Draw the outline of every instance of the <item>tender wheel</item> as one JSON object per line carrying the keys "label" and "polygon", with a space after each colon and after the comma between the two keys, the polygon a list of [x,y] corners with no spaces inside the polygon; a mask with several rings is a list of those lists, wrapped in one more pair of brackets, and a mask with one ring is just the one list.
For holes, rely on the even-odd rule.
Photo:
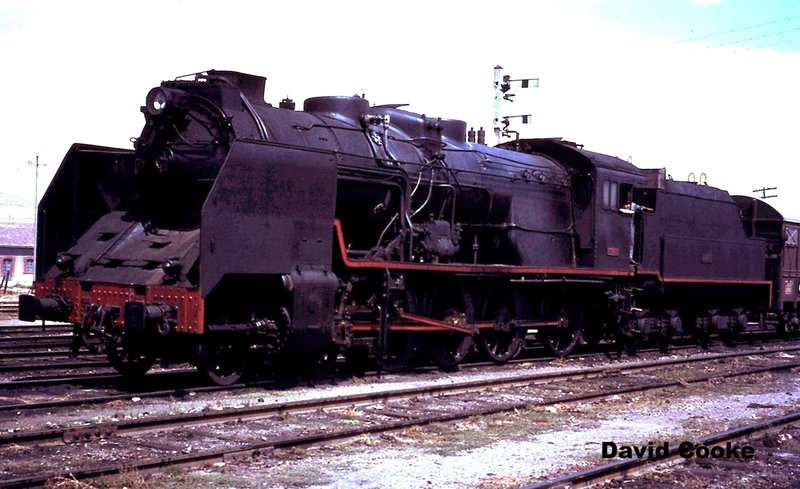
{"label": "tender wheel", "polygon": [[675,317],[671,318],[659,318],[661,327],[656,331],[651,332],[648,339],[650,343],[658,346],[660,353],[665,354],[669,353],[669,347],[673,338],[675,329],[674,325],[672,324],[681,319]]}
{"label": "tender wheel", "polygon": [[792,313],[791,316],[786,325],[786,328],[790,334],[797,334],[800,329],[800,319],[796,313]]}
{"label": "tender wheel", "polygon": [[513,328],[509,331],[499,331],[495,329],[488,329],[481,331],[480,338],[480,345],[482,350],[497,364],[503,364],[514,358],[520,351],[524,343],[525,331],[521,328]]}
{"label": "tender wheel", "polygon": [[693,331],[693,337],[697,342],[700,347],[704,350],[708,350],[710,346],[711,336],[711,325],[712,319],[709,315],[695,318],[695,327]]}
{"label": "tender wheel", "polygon": [[[719,317],[716,325],[720,330],[720,337],[724,342],[726,346],[735,347],[740,339],[743,332],[747,330],[748,320],[747,315],[739,311],[736,315],[734,320],[729,322],[728,317]],[[722,326],[728,326],[723,329]]]}
{"label": "tender wheel", "polygon": [[206,338],[199,346],[199,358],[198,369],[215,384],[224,386],[231,385],[239,381],[245,372],[247,359],[246,350],[242,345],[232,340]]}
{"label": "tender wheel", "polygon": [[656,334],[653,341],[658,347],[660,353],[665,354],[669,353],[669,348],[672,340],[673,334],[669,331],[664,331]]}
{"label": "tender wheel", "polygon": [[469,352],[473,345],[473,340],[471,336],[461,333],[451,332],[433,334],[427,345],[430,358],[439,368],[445,371],[451,371],[456,370],[461,362]]}
{"label": "tender wheel", "polygon": [[106,351],[107,357],[113,368],[126,378],[138,378],[142,376],[152,367],[155,362],[155,358],[153,354],[141,351],[131,345],[127,345],[123,338],[109,337],[106,342]]}
{"label": "tender wheel", "polygon": [[682,315],[682,319],[685,331],[693,341],[697,343],[699,347],[705,350],[709,348],[711,335],[710,326],[711,317],[694,314],[686,314]]}
{"label": "tender wheel", "polygon": [[628,355],[633,357],[637,355],[637,346],[642,342],[643,338],[637,319],[628,315],[621,315],[618,320],[616,327],[615,341],[617,349],[617,357],[621,357],[623,351]]}

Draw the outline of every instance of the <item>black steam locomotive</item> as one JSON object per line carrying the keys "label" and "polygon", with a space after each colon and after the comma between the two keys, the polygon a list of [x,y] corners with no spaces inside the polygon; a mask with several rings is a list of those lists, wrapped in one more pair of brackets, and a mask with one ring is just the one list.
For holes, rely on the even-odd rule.
{"label": "black steam locomotive", "polygon": [[596,341],[607,335],[623,339],[643,335],[665,342],[678,333],[702,338],[714,331],[731,336],[748,328],[797,327],[797,229],[767,204],[707,186],[668,179],[663,169],[647,170],[559,139],[525,139],[490,147],[467,139],[466,123],[411,113],[394,105],[372,106],[361,97],[319,97],[306,100],[301,112],[286,98],[276,108],[264,102],[265,78],[229,71],[210,71],[164,83],[150,91],[142,108],[146,123],[132,150],[76,144],[70,149],[39,207],[36,294],[20,297],[20,320],[51,319],[73,322],[79,344],[104,349],[113,365],[127,376],[143,374],[156,362],[192,361],[216,383],[234,383],[250,364],[315,361],[343,353],[352,359],[371,354],[385,368],[398,367],[422,351],[443,368],[454,368],[475,346],[500,363],[514,357],[526,339],[537,337],[557,355],[567,355],[579,341]]}

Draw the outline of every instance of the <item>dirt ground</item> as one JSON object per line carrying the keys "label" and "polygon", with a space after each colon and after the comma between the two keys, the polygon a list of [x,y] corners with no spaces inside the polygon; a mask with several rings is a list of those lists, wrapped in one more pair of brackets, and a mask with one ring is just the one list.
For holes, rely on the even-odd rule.
{"label": "dirt ground", "polygon": [[[365,436],[338,445],[281,451],[253,460],[218,464],[205,470],[179,474],[165,474],[146,481],[157,486],[190,482],[194,487],[281,488],[449,488],[513,488],[532,483],[563,473],[603,462],[600,447],[602,442],[611,441],[622,444],[673,443],[692,440],[702,435],[750,423],[754,420],[800,409],[800,382],[796,371],[761,376],[631,395],[615,396],[603,401],[545,407],[374,436]],[[792,480],[775,481],[774,487],[792,487]],[[770,455],[762,450],[755,454],[762,463]],[[359,423],[358,417],[354,416],[351,423]]]}

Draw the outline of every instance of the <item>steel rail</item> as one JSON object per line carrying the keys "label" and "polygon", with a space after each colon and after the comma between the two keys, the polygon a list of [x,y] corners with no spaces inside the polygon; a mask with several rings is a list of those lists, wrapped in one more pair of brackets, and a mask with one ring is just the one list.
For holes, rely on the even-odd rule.
{"label": "steel rail", "polygon": [[28,363],[16,365],[0,365],[0,373],[7,372],[25,372],[51,370],[64,370],[90,368],[111,368],[111,363],[107,360],[92,360],[88,359],[63,362],[51,363],[44,363],[32,364]]}
{"label": "steel rail", "polygon": [[65,333],[71,333],[73,330],[73,325],[64,323],[50,323],[43,326],[39,323],[25,323],[23,324],[14,324],[6,325],[0,324],[0,334],[20,334],[34,332],[42,332],[55,331]]}
{"label": "steel rail", "polygon": [[66,326],[62,325],[56,326],[52,325],[43,327],[37,324],[35,325],[23,326],[19,325],[15,326],[4,326],[0,325],[0,335],[7,336],[23,335],[49,333],[56,334],[71,334],[75,329],[71,326]]}
{"label": "steel rail", "polygon": [[47,351],[36,350],[32,351],[0,351],[0,361],[9,359],[30,358],[42,358],[51,357],[55,358],[60,357],[67,357],[72,355],[68,348],[63,350]]}
{"label": "steel rail", "polygon": [[[44,342],[51,341],[59,344],[64,343],[63,340],[72,340],[72,333],[57,333],[59,334],[47,335],[29,335],[17,334],[13,336],[0,336],[0,343],[4,344],[8,343],[29,341],[38,342],[42,341]],[[7,334],[0,329],[0,335]]]}
{"label": "steel rail", "polygon": [[[72,385],[81,385],[83,386],[126,383],[126,379],[123,375],[116,373],[111,374],[94,374],[70,376],[50,377],[26,378],[4,382],[0,382],[0,391],[4,390],[34,387],[40,387],[65,384]],[[154,380],[154,378],[165,377],[180,375],[194,375],[198,372],[194,369],[177,369],[168,371],[152,372],[147,374],[143,379],[150,380]]]}
{"label": "steel rail", "polygon": [[0,351],[5,352],[22,352],[44,348],[63,348],[62,352],[69,353],[70,346],[72,345],[72,336],[64,336],[60,337],[54,336],[53,337],[34,339],[31,342],[27,342],[28,338],[20,338],[4,339],[0,340]]}

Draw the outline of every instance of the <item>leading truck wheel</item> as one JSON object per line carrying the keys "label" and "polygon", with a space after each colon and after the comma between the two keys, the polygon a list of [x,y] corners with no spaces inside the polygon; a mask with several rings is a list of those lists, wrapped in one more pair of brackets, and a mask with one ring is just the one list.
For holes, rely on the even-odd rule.
{"label": "leading truck wheel", "polygon": [[206,338],[199,344],[199,356],[198,369],[210,380],[218,385],[226,386],[234,384],[240,380],[245,373],[246,363],[246,349],[239,342],[218,338]]}
{"label": "leading truck wheel", "polygon": [[116,314],[113,309],[91,306],[87,308],[80,328],[83,342],[85,346],[98,345],[102,348],[92,347],[92,351],[98,351],[104,349],[109,362],[115,370],[127,379],[134,380],[143,376],[155,364],[155,355],[148,349],[150,345],[139,336],[116,332],[113,321]]}
{"label": "leading truck wheel", "polygon": [[133,348],[122,339],[114,337],[107,338],[106,345],[105,345],[107,357],[112,367],[125,377],[131,379],[141,378],[152,367],[155,362],[155,356],[150,353],[141,351],[137,348]]}

